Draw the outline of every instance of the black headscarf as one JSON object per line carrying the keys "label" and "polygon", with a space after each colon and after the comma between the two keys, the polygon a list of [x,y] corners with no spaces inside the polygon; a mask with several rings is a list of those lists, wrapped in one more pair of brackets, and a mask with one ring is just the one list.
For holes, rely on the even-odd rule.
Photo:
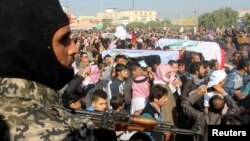
{"label": "black headscarf", "polygon": [[73,76],[73,68],[69,68],[62,65],[57,59],[52,47],[52,38],[55,32],[61,27],[70,23],[67,16],[63,11],[58,0],[1,0],[0,9],[0,77],[17,78],[21,78],[35,81],[43,84],[53,89],[58,90],[62,88],[66,83],[68,83]]}

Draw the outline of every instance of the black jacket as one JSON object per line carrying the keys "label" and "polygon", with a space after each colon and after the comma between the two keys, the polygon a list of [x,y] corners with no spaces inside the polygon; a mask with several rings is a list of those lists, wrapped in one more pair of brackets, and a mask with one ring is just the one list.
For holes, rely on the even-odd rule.
{"label": "black jacket", "polygon": [[[150,118],[155,118],[157,120],[155,116],[161,116],[161,115],[150,103],[150,101],[143,110],[141,114],[142,116],[147,113],[148,114],[152,117]],[[152,132],[150,136],[152,136],[155,141],[162,141],[163,139],[163,134],[159,132]]]}

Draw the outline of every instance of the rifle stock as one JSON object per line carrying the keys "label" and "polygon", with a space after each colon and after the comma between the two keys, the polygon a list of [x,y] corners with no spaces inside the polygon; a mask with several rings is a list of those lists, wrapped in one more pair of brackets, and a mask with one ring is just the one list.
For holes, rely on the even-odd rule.
{"label": "rifle stock", "polygon": [[153,131],[153,127],[151,126],[145,126],[134,124],[119,123],[117,125],[116,123],[115,130],[116,131],[138,131],[140,132]]}

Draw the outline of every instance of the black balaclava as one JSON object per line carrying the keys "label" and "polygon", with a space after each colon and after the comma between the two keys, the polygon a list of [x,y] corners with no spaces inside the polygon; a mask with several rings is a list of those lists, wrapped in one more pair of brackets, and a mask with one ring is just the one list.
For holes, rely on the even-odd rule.
{"label": "black balaclava", "polygon": [[0,9],[0,77],[11,78],[21,78],[39,82],[53,89],[58,90],[62,88],[66,83],[68,83],[73,76],[73,68],[66,67],[61,64],[57,59],[52,47],[52,38],[55,32],[61,27],[69,24],[68,18],[62,9],[58,0],[1,0]]}

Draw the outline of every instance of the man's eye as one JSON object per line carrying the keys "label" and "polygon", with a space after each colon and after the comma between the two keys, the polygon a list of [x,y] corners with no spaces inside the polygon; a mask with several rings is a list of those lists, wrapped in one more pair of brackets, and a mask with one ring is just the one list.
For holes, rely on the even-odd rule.
{"label": "man's eye", "polygon": [[71,38],[70,40],[70,31],[68,34],[67,32],[64,36],[63,34],[62,38],[58,41],[65,46],[69,45],[67,44],[70,43]]}
{"label": "man's eye", "polygon": [[64,45],[68,45],[66,44],[68,43],[70,39],[67,37],[62,37],[64,38],[60,39],[60,43]]}

